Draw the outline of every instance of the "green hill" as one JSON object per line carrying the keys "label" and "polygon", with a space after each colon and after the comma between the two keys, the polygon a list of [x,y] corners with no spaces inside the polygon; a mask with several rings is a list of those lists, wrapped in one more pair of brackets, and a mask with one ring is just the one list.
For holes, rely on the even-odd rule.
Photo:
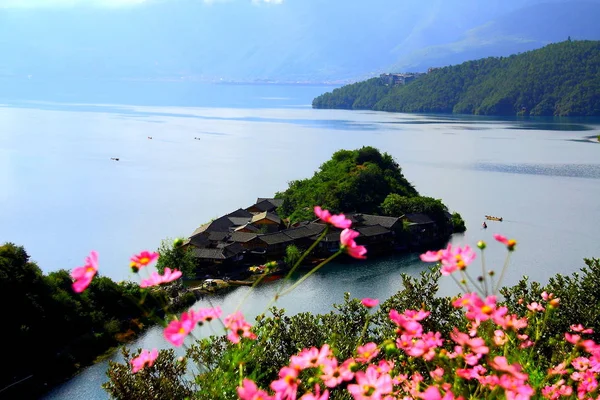
{"label": "green hill", "polygon": [[[398,216],[409,213],[426,213],[442,227],[449,223],[447,216],[448,209],[440,200],[422,196],[403,175],[400,167],[388,153],[383,153],[372,147],[363,147],[357,150],[338,150],[330,160],[322,164],[317,172],[310,178],[290,182],[287,190],[276,194],[277,198],[284,199],[283,204],[278,210],[279,215],[292,221],[298,221],[314,219],[313,206],[319,205],[334,212],[342,212],[347,213],[356,212],[381,215]],[[464,222],[456,212],[452,223],[454,231],[465,231]]]}
{"label": "green hill", "polygon": [[343,87],[313,99],[313,108],[367,109],[397,112],[450,113],[492,115],[573,116],[600,116],[600,41],[565,41],[536,50],[508,57],[482,59],[434,70],[404,86],[386,86],[378,77]]}

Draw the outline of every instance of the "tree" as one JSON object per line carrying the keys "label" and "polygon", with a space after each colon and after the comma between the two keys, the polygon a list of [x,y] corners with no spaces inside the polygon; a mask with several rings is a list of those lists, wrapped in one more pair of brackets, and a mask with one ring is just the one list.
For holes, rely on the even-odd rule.
{"label": "tree", "polygon": [[159,256],[156,267],[160,273],[163,273],[165,268],[176,269],[180,270],[185,277],[192,278],[196,276],[196,270],[197,266],[191,252],[185,247],[183,247],[184,240],[180,238],[173,241],[169,239],[163,240],[158,250]]}

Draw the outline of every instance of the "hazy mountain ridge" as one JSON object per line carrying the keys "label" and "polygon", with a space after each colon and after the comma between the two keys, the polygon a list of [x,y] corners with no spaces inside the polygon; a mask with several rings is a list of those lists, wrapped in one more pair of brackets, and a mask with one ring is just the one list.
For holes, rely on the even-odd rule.
{"label": "hazy mountain ridge", "polygon": [[400,5],[392,0],[352,1],[286,0],[283,4],[258,6],[240,1],[208,5],[192,0],[153,1],[143,5],[115,10],[80,7],[53,9],[0,9],[0,76],[40,79],[99,78],[169,79],[182,77],[211,80],[251,80],[258,79],[319,81],[362,78],[391,70],[425,70],[430,66],[448,65],[470,59],[493,55],[504,55],[536,48],[571,35],[575,39],[600,39],[600,28],[593,20],[593,16],[600,15],[600,1],[582,1],[564,0],[557,3],[543,3],[539,0],[491,0],[482,5],[478,0],[426,1],[409,0]]}

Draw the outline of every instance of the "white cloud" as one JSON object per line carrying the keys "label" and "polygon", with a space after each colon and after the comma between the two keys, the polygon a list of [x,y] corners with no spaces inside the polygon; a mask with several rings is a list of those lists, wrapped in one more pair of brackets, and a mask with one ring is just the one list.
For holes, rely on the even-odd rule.
{"label": "white cloud", "polygon": [[0,8],[51,8],[60,7],[83,6],[110,7],[120,7],[138,5],[146,2],[149,0],[0,0]]}

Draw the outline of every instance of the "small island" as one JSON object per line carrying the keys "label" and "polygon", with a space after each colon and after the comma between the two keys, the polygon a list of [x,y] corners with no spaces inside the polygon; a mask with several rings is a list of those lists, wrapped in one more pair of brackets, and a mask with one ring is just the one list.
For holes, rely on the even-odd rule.
{"label": "small island", "polygon": [[198,227],[179,247],[195,267],[185,269],[189,278],[208,279],[212,287],[221,285],[223,279],[242,284],[252,282],[252,273],[262,273],[254,267],[277,261],[280,272],[286,269],[328,229],[316,248],[304,259],[308,264],[320,262],[340,248],[340,230],[326,225],[315,217],[312,207],[319,205],[336,213],[343,212],[353,223],[353,228],[360,233],[356,243],[368,246],[369,257],[426,248],[445,243],[452,233],[465,231],[464,223],[458,213],[451,214],[441,200],[421,196],[403,175],[400,167],[391,156],[372,147],[364,147],[357,150],[340,150],[316,172],[312,178],[290,182],[288,189],[278,193],[272,198],[258,198],[254,205],[231,212]]}
{"label": "small island", "polygon": [[430,68],[426,74],[384,74],[379,77],[345,86],[315,98],[312,104],[314,108],[337,109],[365,109],[394,112],[439,113],[515,116],[600,116],[600,41],[569,41],[549,45],[539,49],[508,57],[492,57],[441,68]]}

